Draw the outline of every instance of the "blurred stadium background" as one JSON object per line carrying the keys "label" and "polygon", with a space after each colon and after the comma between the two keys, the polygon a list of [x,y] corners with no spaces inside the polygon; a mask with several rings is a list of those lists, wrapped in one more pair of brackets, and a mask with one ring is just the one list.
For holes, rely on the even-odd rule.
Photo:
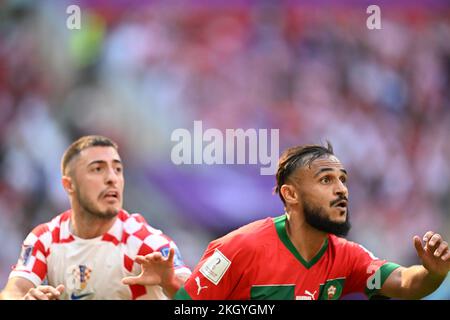
{"label": "blurred stadium background", "polygon": [[[0,287],[4,286],[11,266],[16,262],[23,238],[35,225],[45,222],[68,208],[68,200],[60,184],[59,162],[64,150],[74,139],[86,134],[104,134],[119,142],[126,173],[125,209],[142,213],[151,225],[161,229],[177,242],[187,263],[193,268],[209,241],[251,220],[282,214],[283,209],[278,197],[272,194],[275,177],[259,175],[259,165],[176,166],[170,161],[171,133],[176,128],[192,129],[194,120],[202,120],[205,126],[224,130],[228,128],[280,128],[280,151],[292,145],[330,140],[349,171],[352,228],[349,238],[364,245],[380,257],[406,265],[418,263],[412,241],[412,236],[432,229],[450,238],[450,25],[450,11],[446,1],[342,1],[339,5],[325,6],[325,2],[282,2],[275,6],[269,1],[232,1],[225,5],[218,2],[180,2],[176,5],[161,1],[2,1],[0,9],[0,244]],[[369,31],[366,26],[368,4],[380,4],[382,16],[382,30]],[[81,6],[82,21],[81,30],[68,30],[66,9],[71,3]],[[430,299],[450,299],[449,279]]]}

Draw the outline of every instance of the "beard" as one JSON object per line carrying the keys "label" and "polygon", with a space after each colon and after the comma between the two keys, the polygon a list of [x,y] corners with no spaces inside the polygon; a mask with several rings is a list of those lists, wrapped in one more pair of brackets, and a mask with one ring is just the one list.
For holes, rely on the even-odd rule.
{"label": "beard", "polygon": [[326,215],[325,210],[321,207],[314,207],[303,201],[304,214],[306,222],[311,226],[320,231],[333,234],[342,237],[346,236],[351,228],[351,224],[349,220],[349,211],[347,206],[346,219],[344,222],[334,222]]}
{"label": "beard", "polygon": [[78,188],[76,191],[77,197],[78,203],[79,201],[80,206],[87,215],[93,218],[95,218],[105,220],[113,219],[119,213],[119,209],[114,208],[110,209],[107,209],[103,211],[99,210],[95,205],[93,201],[92,201],[86,197],[82,196],[82,195]]}

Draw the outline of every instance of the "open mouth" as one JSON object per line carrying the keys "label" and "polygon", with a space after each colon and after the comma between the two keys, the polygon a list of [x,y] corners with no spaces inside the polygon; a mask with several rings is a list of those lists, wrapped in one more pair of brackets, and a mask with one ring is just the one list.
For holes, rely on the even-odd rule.
{"label": "open mouth", "polygon": [[347,211],[348,202],[345,200],[343,200],[339,202],[334,205],[334,207],[335,207],[340,211],[340,215],[343,216]]}
{"label": "open mouth", "polygon": [[108,199],[118,199],[119,197],[119,193],[116,191],[111,190],[111,191],[106,192],[103,197],[103,198]]}
{"label": "open mouth", "polygon": [[342,208],[347,208],[347,201],[345,200],[343,200],[339,202],[334,206]]}

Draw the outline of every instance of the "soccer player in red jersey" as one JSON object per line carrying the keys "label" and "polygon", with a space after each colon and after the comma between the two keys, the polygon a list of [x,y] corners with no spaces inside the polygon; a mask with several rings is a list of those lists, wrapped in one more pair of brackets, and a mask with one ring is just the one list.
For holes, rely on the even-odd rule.
{"label": "soccer player in red jersey", "polygon": [[[140,214],[130,214],[122,208],[124,184],[123,167],[116,144],[108,138],[100,136],[85,136],[74,142],[66,151],[62,160],[62,183],[70,199],[71,209],[57,216],[49,222],[38,226],[27,236],[23,244],[20,258],[10,275],[7,285],[1,294],[1,299],[13,299],[40,300],[67,299],[75,300],[86,299],[166,299],[174,294],[171,288],[178,288],[190,274],[190,270],[183,263],[175,243],[160,231],[148,225]],[[171,279],[178,287],[160,281],[158,286],[123,285],[122,278],[139,274],[142,268],[135,261],[136,255],[146,255],[158,251],[163,257],[171,253],[172,269]]]}
{"label": "soccer player in red jersey", "polygon": [[[285,205],[285,214],[275,218],[268,218],[251,223],[211,242],[191,276],[175,295],[176,299],[268,299],[331,300],[338,299],[349,293],[364,293],[369,299],[374,295],[407,299],[418,299],[432,293],[442,282],[450,269],[450,252],[447,244],[440,235],[429,231],[423,237],[423,242],[418,236],[414,236],[414,246],[423,264],[407,268],[378,258],[362,246],[343,238],[350,229],[348,206],[347,171],[333,153],[332,146],[328,143],[327,147],[312,145],[293,147],[284,152],[278,164],[276,191]],[[143,264],[143,271],[140,276],[128,278],[127,283],[151,284],[155,279],[148,276],[157,273],[168,283],[173,275],[172,265],[173,253],[166,260],[157,252],[144,257],[139,257],[139,262]]]}

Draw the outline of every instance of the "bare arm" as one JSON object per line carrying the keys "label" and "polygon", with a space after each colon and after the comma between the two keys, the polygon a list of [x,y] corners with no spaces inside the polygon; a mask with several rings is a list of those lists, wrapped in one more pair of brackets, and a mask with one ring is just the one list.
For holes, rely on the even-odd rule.
{"label": "bare arm", "polygon": [[60,285],[56,288],[49,286],[40,286],[36,287],[32,282],[24,278],[18,277],[12,277],[8,282],[4,289],[0,294],[0,300],[17,300],[21,299],[30,300],[53,300],[58,299],[60,295],[64,290],[64,286]]}
{"label": "bare arm", "polygon": [[420,265],[416,265],[408,268],[401,267],[393,271],[391,275],[387,279],[380,291],[380,294],[394,298],[407,299],[420,299],[434,292],[438,288],[445,278],[445,276],[436,275],[428,271],[427,269]]}
{"label": "bare arm", "polygon": [[414,237],[414,244],[418,255],[421,260],[423,265],[418,265],[407,268],[401,267],[393,271],[391,275],[387,278],[380,291],[382,295],[395,298],[408,299],[420,299],[432,293],[441,285],[450,269],[450,253],[447,242],[443,241],[441,236],[430,231],[426,233],[423,238],[425,245],[424,247],[419,237]]}
{"label": "bare arm", "polygon": [[14,278],[9,279],[4,289],[1,293],[1,300],[15,300],[22,299],[26,295],[29,290],[35,287],[33,283],[30,281],[24,278],[16,277],[12,277]]}

